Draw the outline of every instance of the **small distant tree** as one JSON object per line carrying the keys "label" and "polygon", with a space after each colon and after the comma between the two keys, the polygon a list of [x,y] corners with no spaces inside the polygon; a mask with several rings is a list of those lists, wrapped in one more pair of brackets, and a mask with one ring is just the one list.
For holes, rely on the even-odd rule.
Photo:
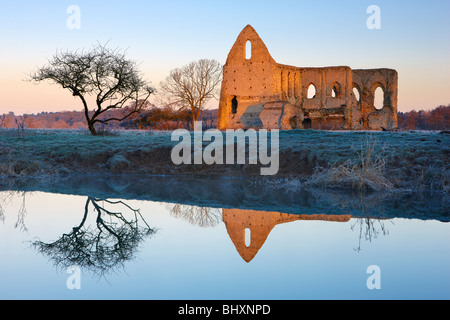
{"label": "small distant tree", "polygon": [[[30,81],[41,82],[47,80],[58,85],[70,91],[74,97],[78,97],[83,104],[85,117],[90,131],[93,135],[98,135],[94,124],[99,123],[107,124],[112,121],[122,121],[137,113],[141,113],[147,105],[146,102],[156,89],[149,86],[147,82],[143,80],[135,62],[126,58],[125,53],[97,44],[90,51],[82,52],[57,52],[46,66],[39,69],[30,76]],[[130,103],[134,102],[123,116],[110,118],[100,117],[110,110],[121,109]],[[92,96],[95,100],[95,105],[91,108],[88,101]]]}
{"label": "small distant tree", "polygon": [[201,113],[204,109],[207,102],[213,98],[217,98],[218,94],[218,87],[222,80],[222,67],[220,63],[214,60],[203,59],[198,61],[193,62],[181,68],[177,69],[171,71],[169,76],[161,84],[162,95],[166,100],[168,105],[178,107],[179,110],[187,109],[191,111],[192,123],[194,129],[196,123],[199,119]]}
{"label": "small distant tree", "polygon": [[18,137],[23,138],[25,130],[29,124],[29,120],[28,115],[24,115],[15,118],[15,122],[16,124]]}

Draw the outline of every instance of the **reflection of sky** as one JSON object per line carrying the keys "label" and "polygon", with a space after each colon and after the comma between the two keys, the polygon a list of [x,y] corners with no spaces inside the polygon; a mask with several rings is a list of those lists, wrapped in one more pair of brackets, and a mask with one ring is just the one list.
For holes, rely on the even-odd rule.
{"label": "reflection of sky", "polygon": [[[76,1],[25,1],[3,1],[0,5],[0,71],[0,113],[11,110],[17,113],[79,109],[78,102],[58,88],[44,85],[35,86],[22,81],[29,72],[42,64],[59,49],[74,49],[87,48],[97,41],[128,50],[129,57],[141,62],[141,67],[146,77],[156,85],[167,76],[170,70],[200,58],[212,58],[224,63],[227,55],[239,32],[248,24],[252,24],[265,42],[277,62],[298,66],[348,65],[354,68],[388,67],[398,69],[400,76],[399,108],[402,112],[414,108],[433,108],[440,104],[449,104],[450,64],[448,58],[450,51],[450,25],[447,18],[450,7],[449,1],[411,1],[405,2],[380,0],[375,3],[381,7],[382,19],[382,30],[372,31],[366,28],[367,13],[365,9],[374,2],[357,0],[349,1],[277,1],[230,1],[139,1],[113,2],[80,0]],[[66,29],[67,6],[77,4],[81,10],[81,30],[75,31]]]}
{"label": "reflection of sky", "polygon": [[[126,201],[129,205],[140,208],[145,220],[158,231],[140,250],[135,261],[127,262],[125,272],[119,271],[101,280],[82,274],[82,291],[69,291],[66,287],[67,274],[57,271],[47,259],[28,247],[27,241],[39,238],[44,241],[55,240],[81,222],[86,198],[37,193],[27,195],[25,223],[28,229],[27,233],[19,232],[14,226],[22,200],[21,196],[14,196],[11,203],[5,206],[5,223],[0,223],[0,299],[18,298],[61,299],[248,299],[370,299],[449,298],[450,277],[448,273],[450,265],[448,245],[450,239],[449,224],[439,222],[397,219],[383,222],[390,235],[382,235],[370,242],[362,241],[360,253],[353,250],[358,246],[359,230],[350,230],[356,219],[346,223],[312,221],[297,221],[276,226],[255,258],[248,264],[242,260],[230,239],[223,222],[213,228],[201,228],[170,216],[168,205],[141,201]],[[369,291],[366,287],[366,268],[371,265],[377,265],[381,268],[382,291]]]}

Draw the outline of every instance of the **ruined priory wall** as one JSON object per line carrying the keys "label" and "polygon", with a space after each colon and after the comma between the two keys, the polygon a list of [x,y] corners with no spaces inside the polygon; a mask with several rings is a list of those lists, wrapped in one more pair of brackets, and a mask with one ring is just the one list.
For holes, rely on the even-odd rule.
{"label": "ruined priory wall", "polygon": [[[223,77],[221,97],[219,108],[219,129],[233,128],[241,126],[238,121],[243,115],[247,107],[257,105],[264,101],[273,101],[276,94],[276,84],[273,75],[273,69],[276,64],[270,55],[265,45],[253,28],[247,26],[241,33],[232,48],[223,69]],[[237,108],[233,109],[233,99],[237,99]],[[247,51],[250,51],[250,56],[247,56]]]}
{"label": "ruined priory wall", "polygon": [[[354,130],[368,129],[370,130],[393,129],[397,127],[397,109],[398,75],[396,71],[391,69],[354,70],[347,66],[316,68],[302,68],[279,64],[272,58],[267,48],[256,32],[251,26],[247,26],[238,37],[229,54],[223,69],[223,78],[219,112],[218,128],[222,130],[231,129],[279,129],[283,130],[296,129],[321,129]],[[384,107],[377,111],[374,105],[375,90],[380,86],[384,93]],[[313,85],[316,91],[315,96],[308,97],[308,88]]]}
{"label": "ruined priory wall", "polygon": [[[350,109],[352,94],[352,71],[350,67],[344,66],[336,67],[314,68],[301,68],[302,90],[302,101],[301,106],[304,112],[305,116],[311,120],[312,128],[319,129],[349,129],[351,126],[351,107]],[[313,85],[317,93],[312,97],[308,97],[308,89]],[[333,97],[333,88],[336,94]]]}
{"label": "ruined priory wall", "polygon": [[[377,130],[385,129],[390,130],[398,127],[397,115],[398,109],[397,105],[398,101],[398,74],[396,70],[390,69],[368,69],[366,70],[353,70],[353,86],[360,92],[360,101],[357,102],[354,114],[360,116],[353,118],[354,126],[362,129]],[[383,107],[379,110],[375,108],[375,92],[377,88],[381,88],[384,94],[383,103]]]}

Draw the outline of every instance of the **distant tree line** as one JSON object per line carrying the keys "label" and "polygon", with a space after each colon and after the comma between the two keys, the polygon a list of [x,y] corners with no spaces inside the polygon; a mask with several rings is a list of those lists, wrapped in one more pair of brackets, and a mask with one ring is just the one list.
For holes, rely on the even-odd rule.
{"label": "distant tree line", "polygon": [[[180,109],[170,106],[162,107],[158,107],[146,101],[145,111],[139,114],[135,114],[122,121],[113,121],[107,124],[103,124],[101,129],[106,130],[173,130],[181,128],[191,130],[192,128],[192,114],[190,109]],[[44,112],[36,114],[18,116],[11,112],[6,114],[0,115],[0,128],[17,128],[22,127],[32,129],[87,129],[88,127],[84,113],[81,111],[68,111],[66,112]],[[401,131],[414,130],[450,130],[450,105],[445,106],[441,106],[429,111],[411,111],[404,113],[402,112],[398,113],[398,127]],[[204,109],[200,114],[199,119],[203,124],[204,129],[217,128],[218,109]],[[131,106],[125,108],[106,112],[102,117],[109,118],[119,118],[130,112],[127,108],[135,108]]]}
{"label": "distant tree line", "polygon": [[[184,108],[180,109],[169,106],[160,108],[153,105],[140,114],[130,118],[118,124],[119,129],[131,130],[129,129],[138,130],[174,130],[183,128],[184,129],[193,130],[193,120],[192,122],[193,115],[191,109],[186,109]],[[218,110],[203,109],[199,114],[194,116],[199,120],[202,121],[204,129],[216,128],[217,124]]]}
{"label": "distant tree line", "polygon": [[[122,121],[114,121],[107,124],[100,124],[98,128],[100,131],[125,130],[166,130],[185,129],[192,130],[192,115],[189,109],[178,110],[170,107],[159,108],[150,104],[145,111],[140,114],[133,115]],[[65,112],[44,112],[36,114],[16,115],[12,112],[6,114],[0,115],[0,128],[45,129],[88,129],[88,125],[85,115],[83,111],[67,111]],[[217,128],[217,120],[218,110],[203,109],[200,114],[199,119],[203,124],[204,129]],[[119,110],[109,111],[100,117],[100,121],[104,116],[107,119],[115,117],[121,117],[128,112],[127,108]]]}
{"label": "distant tree line", "polygon": [[409,112],[403,113],[398,113],[398,128],[401,130],[450,130],[450,105],[445,106],[440,106],[432,110],[428,111],[416,111],[414,110]]}

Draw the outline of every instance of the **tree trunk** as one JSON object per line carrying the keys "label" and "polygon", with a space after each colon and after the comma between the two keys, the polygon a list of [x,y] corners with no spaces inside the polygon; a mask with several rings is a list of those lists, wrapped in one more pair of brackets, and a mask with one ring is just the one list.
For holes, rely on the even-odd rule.
{"label": "tree trunk", "polygon": [[88,126],[89,130],[93,136],[97,136],[98,135],[94,125],[94,122],[92,120],[88,119],[87,122],[88,122]]}
{"label": "tree trunk", "polygon": [[192,116],[193,124],[193,130],[195,131],[197,129],[196,126],[196,119],[194,111]]}

